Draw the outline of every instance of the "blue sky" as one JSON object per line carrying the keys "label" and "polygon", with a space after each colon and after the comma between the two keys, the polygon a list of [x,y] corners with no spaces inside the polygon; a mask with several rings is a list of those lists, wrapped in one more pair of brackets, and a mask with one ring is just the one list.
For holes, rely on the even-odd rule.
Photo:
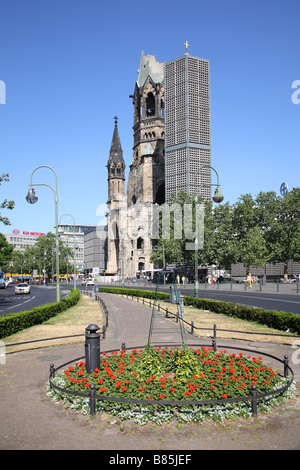
{"label": "blue sky", "polygon": [[[114,125],[114,115],[118,116],[119,132],[128,176],[132,157],[133,135],[133,106],[129,95],[133,93],[142,50],[155,56],[159,62],[172,60],[185,54],[184,41],[189,40],[189,54],[210,60],[211,73],[212,165],[218,172],[226,202],[234,203],[242,194],[273,190],[279,193],[281,182],[287,182],[290,188],[299,186],[300,160],[300,106],[292,103],[292,83],[300,78],[299,55],[300,33],[300,0],[219,0],[182,2],[167,0],[161,3],[123,2],[103,2],[96,0],[2,0],[0,10],[0,79],[6,84],[6,104],[0,104],[0,173],[10,173],[10,182],[0,185],[0,200],[13,199],[16,204],[14,211],[0,211],[12,221],[10,226],[0,225],[1,233],[9,233],[13,230],[43,232],[54,231],[54,199],[52,191],[45,187],[36,187],[39,203],[30,206],[25,200],[32,171],[39,165],[48,165],[56,171],[58,180],[59,215],[70,213],[78,224],[96,225],[102,221],[103,208],[107,200],[107,164]],[[55,185],[54,174],[49,170],[41,169],[35,172],[33,182]],[[72,223],[66,216],[61,222]]]}

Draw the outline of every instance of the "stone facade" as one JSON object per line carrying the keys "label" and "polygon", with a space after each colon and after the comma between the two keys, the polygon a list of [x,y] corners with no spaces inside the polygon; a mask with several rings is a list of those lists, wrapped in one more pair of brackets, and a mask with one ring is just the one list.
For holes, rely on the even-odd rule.
{"label": "stone facade", "polygon": [[109,158],[107,165],[108,173],[108,190],[107,213],[107,226],[108,230],[107,237],[107,263],[106,270],[107,274],[115,274],[120,272],[121,266],[120,260],[121,252],[120,230],[119,223],[119,215],[121,203],[124,199],[125,191],[125,163],[123,157],[123,153],[120,140],[117,123],[117,117],[115,117],[115,123]]}
{"label": "stone facade", "polygon": [[[165,200],[164,128],[164,63],[160,63],[151,55],[146,55],[142,51],[138,76],[133,95],[130,95],[134,106],[133,141],[133,156],[128,179],[127,192],[125,196],[125,166],[116,122],[109,159],[107,166],[108,170],[108,253],[107,274],[113,274],[123,272],[127,275],[132,275],[141,270],[151,270],[150,256],[152,248],[151,237],[151,204],[162,204]],[[149,207],[149,213],[145,213]]]}

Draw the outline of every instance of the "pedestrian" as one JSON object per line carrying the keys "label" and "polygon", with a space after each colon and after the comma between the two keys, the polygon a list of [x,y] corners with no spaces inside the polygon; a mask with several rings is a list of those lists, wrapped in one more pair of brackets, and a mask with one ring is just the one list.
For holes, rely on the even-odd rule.
{"label": "pedestrian", "polygon": [[182,282],[184,288],[185,285],[185,276],[183,275],[182,278]]}
{"label": "pedestrian", "polygon": [[178,286],[180,283],[180,277],[178,274],[176,278],[177,284]]}
{"label": "pedestrian", "polygon": [[252,280],[251,273],[248,273],[247,280],[247,288],[249,287],[251,288],[252,287],[251,283],[252,285]]}

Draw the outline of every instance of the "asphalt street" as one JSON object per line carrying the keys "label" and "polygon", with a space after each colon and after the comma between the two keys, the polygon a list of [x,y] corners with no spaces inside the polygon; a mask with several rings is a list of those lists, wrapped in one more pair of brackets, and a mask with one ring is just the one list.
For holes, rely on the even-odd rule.
{"label": "asphalt street", "polygon": [[[236,285],[224,284],[219,286],[215,285],[206,287],[200,284],[199,293],[199,297],[209,299],[226,301],[244,305],[295,313],[300,315],[300,295],[295,285],[281,285],[277,287],[275,284],[266,285],[260,290],[259,286],[255,286],[251,289],[245,290],[244,285]],[[7,314],[26,310],[30,310],[34,307],[56,301],[56,288],[51,286],[31,286],[31,294],[15,295],[14,290],[14,286],[10,285],[4,290],[0,290],[0,316]],[[134,283],[129,283],[125,282],[125,287],[149,290],[156,290],[156,285],[152,283],[146,283],[142,282]],[[182,295],[194,296],[194,284],[189,284],[185,286],[180,285],[179,290]],[[165,286],[162,283],[159,287],[159,291],[166,292],[170,292],[170,283]],[[68,295],[67,285],[61,284],[61,296]],[[85,286],[77,285],[81,290],[85,290]],[[87,288],[90,292],[94,287],[90,286]],[[121,284],[115,284],[114,287],[121,287]]]}
{"label": "asphalt street", "polygon": [[[258,307],[300,314],[300,295],[295,284],[281,285],[278,286],[274,283],[263,286],[261,291],[259,285],[253,286],[253,288],[246,290],[243,284],[235,284],[232,286],[229,284],[214,285],[203,287],[204,285],[200,283],[199,290],[199,298],[203,298],[231,302],[248,306]],[[125,287],[152,290],[156,290],[156,285],[152,283],[147,283],[142,282],[138,283],[125,284]],[[180,285],[179,290],[181,295],[185,295],[194,296],[194,284],[189,284],[185,286]],[[166,292],[170,292],[170,284],[164,285],[160,283],[159,291]]]}
{"label": "asphalt street", "polygon": [[[56,300],[56,291],[55,287],[31,286],[30,294],[20,294],[16,295],[15,292],[14,285],[9,285],[6,289],[0,290],[0,316],[11,313],[17,313],[17,312],[30,310],[35,307],[48,303],[55,302]],[[67,295],[67,291],[62,289],[62,295]]]}

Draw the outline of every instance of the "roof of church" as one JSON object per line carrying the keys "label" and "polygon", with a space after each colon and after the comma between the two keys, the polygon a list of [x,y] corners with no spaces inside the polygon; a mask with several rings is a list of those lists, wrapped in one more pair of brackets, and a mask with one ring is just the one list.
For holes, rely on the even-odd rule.
{"label": "roof of church", "polygon": [[149,155],[154,154],[154,151],[150,143],[148,143],[143,153],[143,155]]}
{"label": "roof of church", "polygon": [[120,140],[118,129],[117,120],[118,120],[117,116],[114,117],[115,123],[114,131],[112,139],[108,163],[114,162],[112,163],[116,164],[119,162],[125,164],[123,157],[123,153]]}
{"label": "roof of church", "polygon": [[161,83],[164,79],[164,66],[165,62],[160,63],[156,60],[155,56],[151,55],[150,54],[146,56],[144,51],[142,51],[141,56],[140,62],[140,66],[138,72],[138,77],[137,84],[139,88],[143,86],[148,76],[150,76],[154,83]]}

